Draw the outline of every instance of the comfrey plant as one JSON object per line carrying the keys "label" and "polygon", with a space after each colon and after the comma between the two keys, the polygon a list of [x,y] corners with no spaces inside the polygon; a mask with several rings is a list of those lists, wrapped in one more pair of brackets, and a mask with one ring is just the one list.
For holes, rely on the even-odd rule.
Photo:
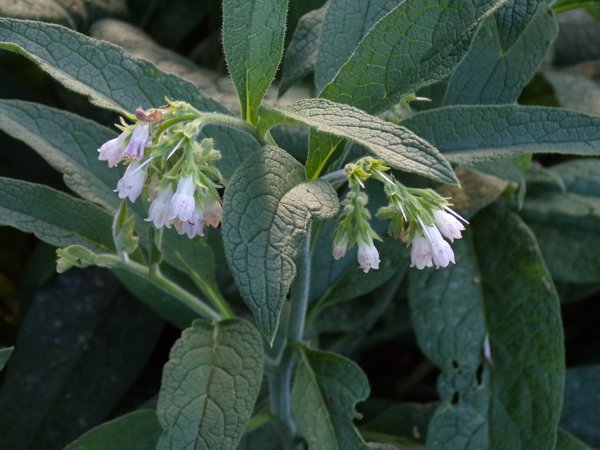
{"label": "comfrey plant", "polygon": [[[559,31],[555,14],[579,6],[577,1],[546,2],[486,0],[332,0],[326,1],[232,0],[198,2],[130,2],[132,20],[171,48],[191,48],[195,40],[211,35],[192,53],[208,67],[202,68],[160,46],[134,24],[110,19],[92,22],[95,14],[127,16],[106,3],[84,2],[85,16],[51,17],[56,22],[87,29],[91,37],[57,24],[0,17],[0,48],[13,53],[8,75],[27,58],[59,83],[45,83],[42,73],[6,86],[33,83],[25,100],[0,100],[0,130],[30,147],[64,177],[58,181],[48,166],[26,161],[26,151],[19,152],[0,178],[0,224],[11,226],[0,253],[14,256],[28,310],[18,321],[18,301],[0,305],[0,346],[16,343],[0,386],[0,447],[14,449],[228,449],[341,450],[426,448],[435,450],[587,448],[577,438],[594,443],[596,410],[598,362],[594,352],[581,351],[582,342],[596,342],[581,324],[596,317],[585,306],[600,285],[597,251],[600,216],[599,163],[600,119],[592,104],[574,101],[572,86],[588,72],[561,69],[577,51],[549,50]],[[579,349],[572,360],[589,366],[566,371],[561,302],[575,307],[563,318]],[[219,72],[225,65],[211,50],[220,32],[228,75]],[[0,272],[0,294],[18,292],[11,278]],[[21,233],[32,233],[42,242],[33,252]],[[543,106],[550,98],[575,110]],[[58,258],[47,273],[47,248]],[[576,92],[595,92],[590,78]],[[12,352],[0,349],[0,369]],[[71,90],[91,100],[87,106]]]}

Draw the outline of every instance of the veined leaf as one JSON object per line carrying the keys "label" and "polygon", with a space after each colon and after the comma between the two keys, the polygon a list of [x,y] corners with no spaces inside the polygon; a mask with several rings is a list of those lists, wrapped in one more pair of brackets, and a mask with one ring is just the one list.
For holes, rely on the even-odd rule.
{"label": "veined leaf", "polygon": [[156,415],[155,410],[140,410],[122,416],[100,425],[92,429],[67,446],[64,450],[106,450],[108,444],[111,450],[150,450],[155,448],[161,431]]}
{"label": "veined leaf", "polygon": [[188,102],[203,111],[226,111],[221,105],[213,100],[203,96],[194,85],[174,75],[163,73],[152,64],[144,60],[132,57],[120,48],[106,42],[95,40],[61,26],[39,22],[0,18],[0,48],[21,54],[32,60],[46,72],[68,88],[89,97],[93,103],[105,108],[118,111],[123,114],[130,113],[140,106],[144,108],[156,107],[165,104],[165,96]]}
{"label": "veined leaf", "polygon": [[223,43],[229,71],[239,95],[243,117],[251,122],[256,123],[256,114],[261,102],[273,79],[282,56],[284,40],[285,24],[288,0],[223,0]]}
{"label": "veined leaf", "polygon": [[53,245],[60,247],[72,245],[82,245],[92,250],[111,251],[114,247],[111,231],[112,219],[105,211],[89,203],[45,186],[7,178],[0,177],[0,224],[12,226],[26,232],[34,233],[40,239]]}
{"label": "veined leaf", "polygon": [[543,8],[548,2],[545,0],[509,0],[502,6],[498,10],[495,15],[500,42],[500,50],[505,53],[508,52],[518,39],[520,39],[538,11]]}
{"label": "veined leaf", "polygon": [[[558,31],[558,26],[548,8],[542,8],[533,18],[517,16],[520,26],[525,25],[524,30],[515,36],[508,49],[503,50],[504,41],[507,37],[502,31],[512,34],[512,30],[503,30],[499,21],[500,13],[505,21],[511,15],[510,10],[505,11],[503,6],[494,17],[490,17],[483,23],[474,39],[470,50],[449,78],[443,101],[444,105],[461,104],[502,104],[515,102],[523,89],[531,80],[545,56]],[[516,2],[537,3],[537,0],[515,0],[511,8],[517,8]],[[520,22],[521,19],[531,20],[531,22]]]}
{"label": "veined leaf", "polygon": [[106,141],[115,137],[115,133],[99,124],[76,115],[39,104],[14,100],[0,100],[0,129],[11,136],[28,144],[57,170],[64,174],[65,183],[74,191],[85,199],[98,204],[111,211],[117,211],[120,201],[113,190],[120,176],[120,170],[108,168],[105,162],[99,161],[96,150]]}
{"label": "veined leaf", "polygon": [[138,377],[153,349],[162,327],[162,321],[128,295],[108,272],[92,269],[59,275],[52,284],[38,291],[29,306],[19,329],[13,363],[7,371],[0,393],[0,433],[3,447],[16,450],[62,448],[83,432],[101,422],[110,412]]}
{"label": "veined leaf", "polygon": [[316,64],[321,33],[324,17],[327,11],[328,3],[321,8],[311,11],[300,18],[295,30],[291,41],[286,50],[283,60],[281,75],[281,81],[279,87],[279,96],[283,95],[291,85],[294,82],[313,72]]}
{"label": "veined leaf", "polygon": [[472,231],[454,243],[457,265],[441,270],[413,271],[411,280],[409,296],[416,335],[422,350],[443,371],[437,386],[443,401],[429,427],[427,449],[479,449],[554,448],[563,395],[564,373],[564,349],[558,297],[531,232],[514,214],[503,208],[494,206],[480,212],[471,223]]}
{"label": "veined leaf", "polygon": [[360,417],[354,408],[357,403],[366,399],[370,391],[368,381],[361,369],[354,362],[334,353],[312,350],[304,347],[299,347],[301,358],[294,377],[292,392],[292,412],[298,427],[299,434],[306,439],[312,450],[331,450],[364,449],[368,448],[353,423],[354,419]]}
{"label": "veined leaf", "polygon": [[481,21],[501,5],[503,0],[487,0],[476,2],[469,0],[408,0],[402,2],[375,24],[359,43],[349,60],[343,65],[334,78],[323,90],[322,97],[342,103],[349,104],[371,113],[378,113],[391,107],[403,96],[442,79],[451,73],[469,49],[473,37]]}
{"label": "veined leaf", "polygon": [[240,440],[246,423],[251,416],[261,383],[263,371],[263,354],[262,339],[256,328],[246,321],[235,319],[212,324],[199,320],[194,321],[191,328],[186,329],[172,348],[169,362],[165,365],[157,409],[157,413],[163,432],[156,448],[160,450],[172,449],[185,450],[202,450],[235,449]]}
{"label": "veined leaf", "polygon": [[[261,120],[265,123],[258,126],[264,129],[279,121],[308,125],[323,133],[341,138],[346,138],[363,146],[398,169],[419,174],[441,182],[456,183],[456,178],[449,164],[435,147],[406,129],[365,113],[351,106],[339,104],[322,99],[311,99],[298,102],[286,108],[261,110]],[[315,165],[322,169],[331,154],[312,159]],[[310,160],[307,164],[307,173],[318,174],[321,170],[308,168]]]}
{"label": "veined leaf", "polygon": [[224,203],[223,233],[226,256],[235,281],[246,303],[253,312],[262,331],[270,341],[273,337],[278,325],[281,308],[296,273],[295,259],[300,255],[310,218],[327,218],[335,216],[339,209],[337,195],[328,182],[320,181],[307,183],[303,166],[284,151],[275,147],[267,147],[260,151],[252,154],[236,171],[225,194]]}
{"label": "veined leaf", "polygon": [[325,86],[329,83],[355,50],[360,41],[369,31],[377,21],[399,4],[399,0],[374,0],[366,1],[344,0],[330,0],[322,25],[321,37],[318,47],[315,71],[315,85],[318,92],[322,91]]}
{"label": "veined leaf", "polygon": [[413,117],[402,122],[402,124],[437,147],[451,162],[472,165],[525,154],[542,153],[554,153],[590,156],[600,155],[600,117],[579,113],[558,108],[530,106],[505,105],[507,106],[458,106],[441,108],[417,114]]}

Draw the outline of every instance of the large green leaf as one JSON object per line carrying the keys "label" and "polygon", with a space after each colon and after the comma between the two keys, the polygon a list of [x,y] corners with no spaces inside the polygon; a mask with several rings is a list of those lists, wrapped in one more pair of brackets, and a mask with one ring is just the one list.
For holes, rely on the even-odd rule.
{"label": "large green leaf", "polygon": [[[457,265],[439,271],[427,270],[412,273],[409,295],[415,332],[422,351],[443,371],[437,385],[443,402],[429,426],[428,449],[479,449],[554,448],[562,400],[564,377],[564,349],[558,297],[531,232],[512,212],[496,205],[481,211],[472,222],[472,231],[453,244],[456,253]],[[486,338],[489,344],[489,354],[485,349]]]}
{"label": "large green leaf", "polygon": [[94,122],[73,114],[35,103],[10,100],[0,100],[0,129],[11,136],[24,142],[34,149],[53,167],[64,174],[65,184],[85,199],[103,206],[110,211],[117,211],[120,201],[113,191],[120,176],[120,170],[108,168],[105,162],[100,162],[96,151],[104,142],[116,136],[110,130]]}
{"label": "large green leaf", "polygon": [[600,365],[578,367],[567,370],[565,385],[565,393],[564,404],[560,423],[563,428],[592,446],[600,446],[600,429],[598,426],[598,417],[600,417],[600,391],[598,387],[598,380],[600,376]]}
{"label": "large green leaf", "polygon": [[408,128],[434,145],[452,162],[474,165],[531,153],[554,153],[591,156],[600,155],[600,117],[593,116],[557,108],[530,106],[505,105],[507,106],[455,106],[436,109],[418,114],[402,123]]}
{"label": "large green leaf", "polygon": [[526,198],[521,214],[524,219],[531,227],[539,241],[541,250],[551,272],[556,279],[564,282],[579,283],[594,283],[600,281],[600,262],[597,251],[600,246],[600,197],[585,196],[573,193],[562,193],[550,192],[546,194],[531,195]]}
{"label": "large green leaf", "polygon": [[570,109],[590,114],[600,115],[600,84],[594,80],[578,74],[565,71],[551,70],[543,71],[543,76],[552,86],[560,106]]}
{"label": "large green leaf", "polygon": [[163,431],[156,449],[199,450],[234,449],[240,440],[246,423],[251,416],[261,383],[263,371],[263,354],[262,339],[256,328],[246,321],[235,319],[212,324],[200,320],[194,321],[191,328],[186,329],[172,348],[169,362],[165,365],[157,409],[157,414]]}
{"label": "large green leaf", "polygon": [[[500,9],[497,16],[486,19],[475,37],[471,49],[450,77],[443,101],[445,105],[460,104],[499,104],[515,102],[525,86],[533,77],[539,66],[543,61],[550,46],[557,34],[558,28],[549,9],[541,9],[532,19],[530,23],[519,22],[526,26],[510,45],[508,50],[503,49],[507,35],[502,33],[500,18],[506,21],[511,12]],[[535,3],[531,0],[525,0],[524,3]],[[516,18],[521,19],[521,15],[515,15]]]}
{"label": "large green leaf", "polygon": [[140,410],[119,417],[96,427],[84,434],[78,439],[67,446],[64,450],[107,450],[108,447],[111,450],[154,450],[159,437],[161,430],[154,410]]}
{"label": "large green leaf", "polygon": [[72,245],[82,245],[92,250],[109,251],[114,248],[111,231],[112,219],[105,211],[85,201],[78,199],[59,191],[41,185],[0,177],[0,225],[8,225],[29,233],[33,233],[42,240],[56,246],[61,247]]}
{"label": "large green leaf", "polygon": [[256,123],[256,114],[261,102],[273,79],[282,56],[284,40],[285,24],[288,0],[223,0],[223,44],[229,71],[239,95],[243,117],[252,122]]}
{"label": "large green leaf", "polygon": [[370,113],[378,113],[391,107],[403,96],[442,79],[448,75],[461,60],[468,50],[479,23],[503,3],[499,0],[487,0],[475,2],[471,0],[451,0],[447,1],[425,0],[408,0],[401,3],[373,26],[360,42],[347,62],[342,66],[333,79],[323,90],[322,97],[355,106]]}
{"label": "large green leaf", "polygon": [[103,420],[136,380],[153,350],[163,323],[139,303],[132,300],[108,272],[93,269],[59,275],[52,284],[39,291],[34,297],[20,326],[13,363],[7,371],[0,393],[0,431],[3,447],[15,450],[61,448],[85,431]]}
{"label": "large green leaf", "polygon": [[315,85],[319,93],[335,76],[338,71],[353,53],[360,41],[369,31],[378,20],[398,5],[399,0],[372,0],[368,1],[342,0],[330,0],[322,25],[321,38],[319,42],[315,72]]}
{"label": "large green leaf", "polygon": [[68,88],[89,97],[91,101],[99,106],[125,113],[133,111],[138,107],[148,108],[163,105],[165,96],[188,102],[201,110],[210,111],[226,111],[220,104],[202,95],[194,85],[174,75],[163,73],[152,64],[144,60],[132,57],[120,48],[106,42],[95,40],[61,26],[39,22],[0,18],[0,48],[22,54],[37,63],[41,68]]}
{"label": "large green leaf", "polygon": [[286,50],[283,61],[281,73],[281,79],[279,87],[279,95],[282,95],[290,86],[294,82],[301,79],[310,73],[314,71],[317,59],[319,45],[324,17],[327,11],[327,4],[320,8],[309,12],[300,19],[292,37],[292,39]]}
{"label": "large green leaf", "polygon": [[294,378],[292,390],[292,412],[297,425],[299,434],[306,440],[312,450],[330,450],[367,449],[366,445],[353,423],[354,419],[360,417],[355,410],[355,405],[369,396],[370,389],[366,376],[355,363],[337,354],[299,347],[301,357]]}
{"label": "large green leaf", "polygon": [[307,183],[303,166],[284,151],[275,147],[266,147],[261,151],[253,153],[238,169],[232,178],[224,197],[223,237],[227,259],[237,285],[245,301],[254,314],[261,329],[269,340],[273,338],[278,325],[281,308],[296,273],[295,259],[299,256],[306,236],[306,231],[311,218],[329,218],[338,213],[339,206],[336,193],[327,182],[321,181]]}
{"label": "large green leaf", "polygon": [[[405,128],[370,115],[354,107],[321,99],[301,100],[285,108],[273,109],[264,108],[261,112],[261,119],[266,127],[278,121],[308,125],[321,132],[360,144],[388,163],[401,170],[417,173],[441,182],[456,183],[456,178],[449,164],[437,149]],[[315,155],[307,163],[307,173],[318,174],[325,165],[332,153]]]}

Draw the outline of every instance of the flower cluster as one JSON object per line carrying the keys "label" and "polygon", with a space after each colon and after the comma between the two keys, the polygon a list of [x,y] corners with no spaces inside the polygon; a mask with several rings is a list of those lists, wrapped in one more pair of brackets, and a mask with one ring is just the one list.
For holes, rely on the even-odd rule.
{"label": "flower cluster", "polygon": [[[381,161],[368,157],[346,166],[346,176],[351,187],[351,195],[343,202],[344,210],[341,216],[334,244],[333,255],[336,260],[345,254],[345,246],[350,242],[359,242],[359,263],[366,271],[370,268],[378,268],[379,259],[377,251],[373,244],[372,237],[377,236],[372,230],[368,222],[370,216],[366,209],[359,214],[361,219],[351,222],[360,224],[353,227],[348,225],[350,215],[355,211],[356,205],[348,199],[357,199],[367,195],[360,191],[360,187],[364,187],[364,181],[371,177],[382,182],[389,204],[379,209],[376,217],[390,220],[389,232],[391,236],[398,238],[411,247],[411,267],[422,269],[429,267],[445,267],[455,262],[455,255],[450,245],[445,239],[451,242],[462,237],[461,232],[465,230],[466,221],[450,208],[450,203],[433,190],[425,189],[407,188],[385,172],[390,169]],[[366,257],[361,258],[361,242],[364,249],[363,254],[376,255],[377,264],[362,263]]]}
{"label": "flower cluster", "polygon": [[119,127],[122,132],[119,136],[103,144],[98,151],[100,160],[107,161],[110,168],[124,161],[127,167],[115,190],[120,198],[135,202],[146,188],[147,198],[151,202],[146,220],[158,228],[174,226],[178,232],[191,238],[204,235],[204,226],[217,227],[221,221],[222,211],[218,190],[222,176],[213,164],[220,158],[220,152],[214,149],[212,139],[206,139],[198,143],[197,138],[203,125],[201,117],[188,104],[181,102],[170,102],[167,106],[149,111],[138,109],[131,125],[126,124],[123,119]]}
{"label": "flower cluster", "polygon": [[357,258],[360,266],[366,274],[371,269],[378,269],[380,260],[378,251],[374,244],[373,239],[381,239],[369,225],[370,214],[366,207],[369,198],[355,185],[348,193],[342,203],[343,210],[339,220],[339,226],[334,240],[333,257],[337,260],[345,256],[347,250],[355,245],[358,245],[358,254]]}

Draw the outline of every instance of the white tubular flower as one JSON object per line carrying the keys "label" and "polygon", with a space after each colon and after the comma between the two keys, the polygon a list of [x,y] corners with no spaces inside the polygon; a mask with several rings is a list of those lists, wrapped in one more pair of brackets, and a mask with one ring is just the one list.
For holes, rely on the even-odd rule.
{"label": "white tubular flower", "polygon": [[204,218],[202,212],[199,208],[196,208],[193,214],[191,219],[188,221],[175,221],[175,228],[179,234],[186,234],[188,238],[192,239],[196,236],[204,236]]}
{"label": "white tubular flower", "polygon": [[146,169],[140,166],[139,161],[133,161],[128,166],[122,178],[118,181],[116,191],[121,199],[129,198],[130,202],[135,202],[141,193],[143,188],[146,177]]}
{"label": "white tubular flower", "polygon": [[345,256],[347,251],[349,240],[347,234],[345,234],[338,240],[334,240],[334,244],[332,253],[334,260],[338,260]]}
{"label": "white tubular flower", "polygon": [[444,240],[439,230],[434,226],[425,226],[423,231],[427,239],[431,245],[433,262],[436,268],[448,266],[450,262],[455,263],[455,259],[453,251],[449,244]]}
{"label": "white tubular flower", "polygon": [[183,222],[190,220],[195,210],[195,201],[194,197],[195,187],[195,182],[192,174],[179,179],[176,192],[172,197],[170,203],[170,207],[168,213],[168,220],[180,219]]}
{"label": "white tubular flower", "polygon": [[157,229],[159,229],[166,225],[169,227],[168,223],[169,221],[168,214],[173,193],[173,189],[170,183],[167,187],[159,191],[156,197],[150,205],[148,217],[146,221],[152,222]]}
{"label": "white tubular flower", "polygon": [[372,238],[369,235],[366,242],[361,239],[357,240],[358,248],[358,252],[357,259],[361,268],[366,274],[371,269],[378,269],[380,260],[378,251],[373,242]]}
{"label": "white tubular flower", "polygon": [[465,230],[465,228],[461,222],[457,218],[451,214],[445,211],[441,210],[434,210],[433,213],[435,223],[441,234],[452,242],[456,239],[462,238],[461,231]]}
{"label": "white tubular flower", "polygon": [[425,238],[421,236],[418,236],[413,239],[411,246],[411,267],[415,267],[420,270],[426,267],[433,267],[433,261],[432,248],[430,242]]}
{"label": "white tubular flower", "polygon": [[126,147],[124,152],[124,156],[130,158],[139,160],[143,157],[144,151],[149,139],[149,124],[146,122],[141,122],[135,127],[129,142]]}
{"label": "white tubular flower", "polygon": [[125,146],[125,139],[127,133],[123,132],[119,136],[104,143],[98,150],[99,154],[98,159],[102,161],[107,161],[109,167],[113,167],[123,160],[124,156]]}
{"label": "white tubular flower", "polygon": [[205,203],[203,210],[203,215],[204,223],[208,226],[214,227],[214,228],[218,227],[221,221],[223,212],[221,204],[217,200],[211,199]]}

